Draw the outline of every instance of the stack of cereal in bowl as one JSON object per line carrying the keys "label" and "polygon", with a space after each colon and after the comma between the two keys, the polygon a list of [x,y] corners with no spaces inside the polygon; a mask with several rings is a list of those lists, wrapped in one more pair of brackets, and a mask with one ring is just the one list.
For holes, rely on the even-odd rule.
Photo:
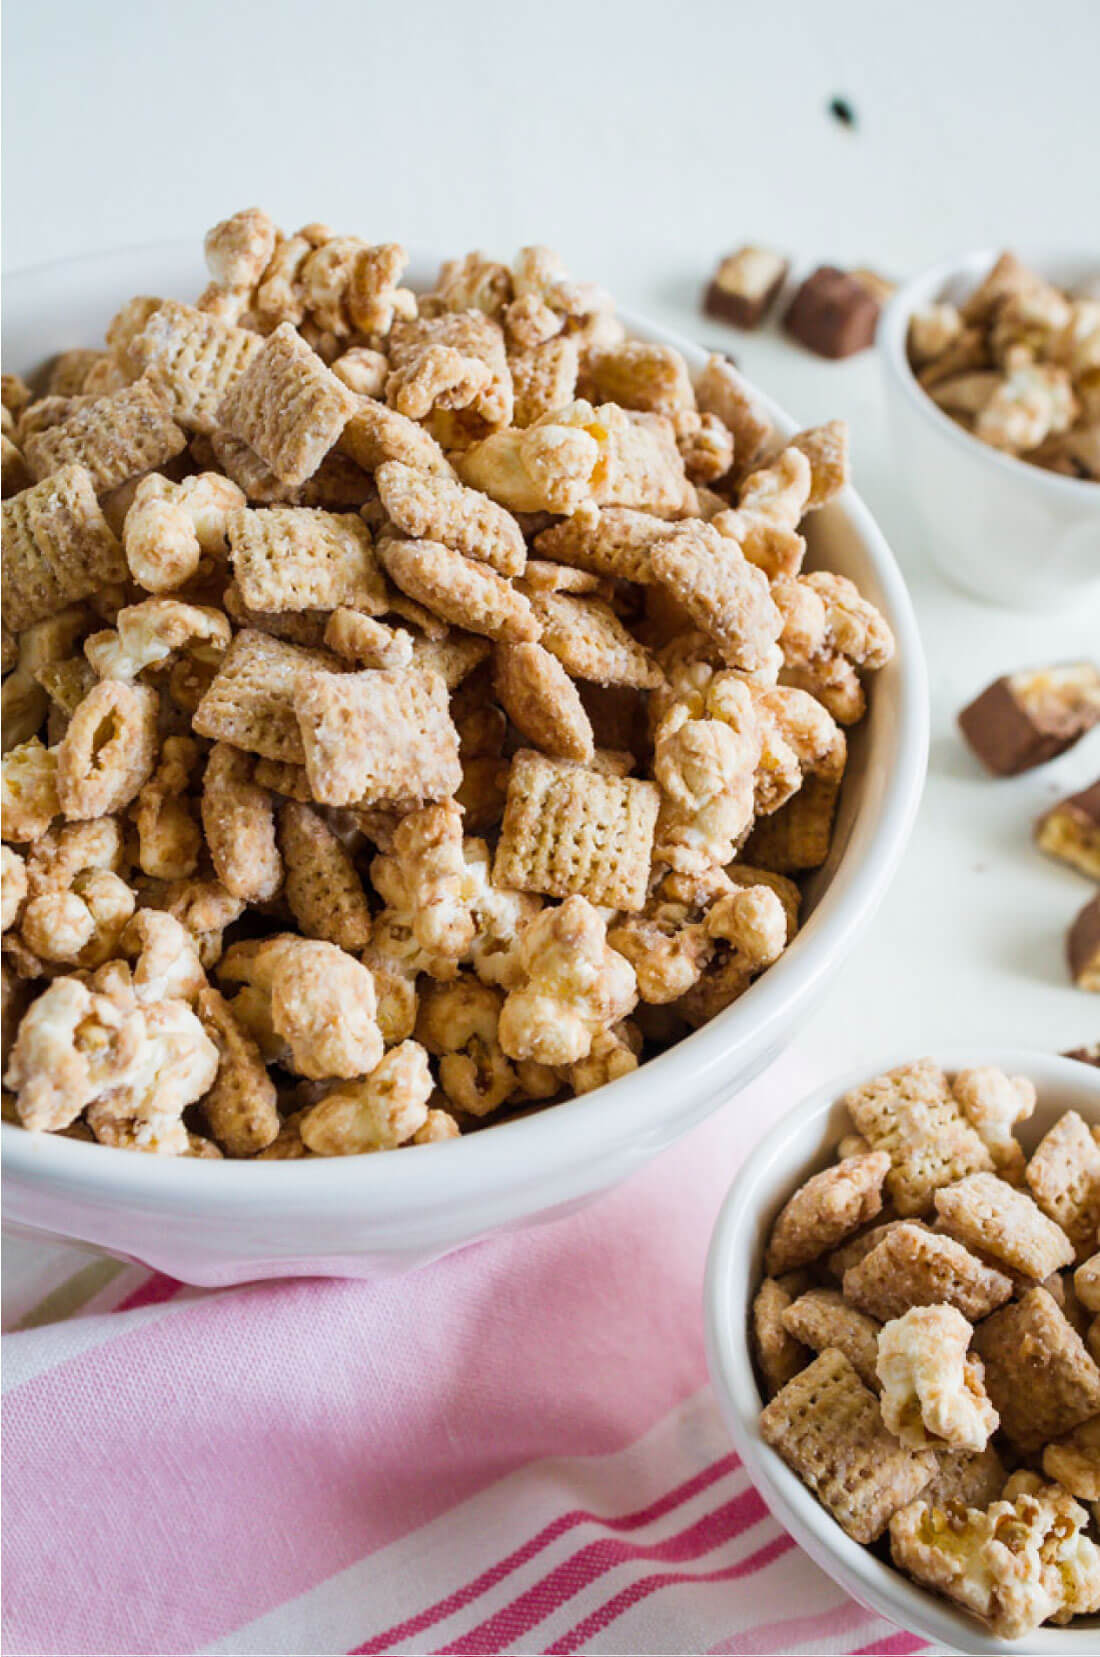
{"label": "stack of cereal in bowl", "polygon": [[[895,1067],[840,1093],[826,1089],[778,1127],[741,1172],[718,1225],[708,1273],[708,1339],[715,1382],[751,1470],[783,1521],[852,1592],[908,1628],[967,1650],[997,1650],[997,1641],[1029,1638],[1028,1651],[1074,1651],[1097,1625],[1074,1623],[1100,1613],[1100,1206],[1100,1079],[1093,1066],[1065,1058],[1018,1054],[946,1070],[928,1059]],[[776,1211],[774,1199],[814,1140],[833,1145],[833,1160],[802,1180]],[[757,1226],[755,1260],[732,1270]],[[1066,1628],[1066,1635],[1035,1633],[1046,1622]]]}
{"label": "stack of cereal in bowl", "polygon": [[721,357],[692,375],[673,347],[629,339],[602,291],[570,280],[546,249],[524,249],[511,269],[475,255],[445,265],[429,293],[402,286],[405,253],[311,226],[289,237],[252,209],[216,226],[206,240],[213,281],[194,306],[139,295],[115,314],[103,349],[65,351],[40,388],[5,379],[5,565],[4,946],[7,1119],[33,1131],[173,1157],[296,1162],[450,1141],[612,1083],[730,1007],[785,950],[798,925],[801,877],[827,861],[852,727],[866,712],[865,681],[894,655],[892,627],[845,575],[803,568],[805,516],[831,502],[847,481],[846,431],[840,421],[783,440]]}

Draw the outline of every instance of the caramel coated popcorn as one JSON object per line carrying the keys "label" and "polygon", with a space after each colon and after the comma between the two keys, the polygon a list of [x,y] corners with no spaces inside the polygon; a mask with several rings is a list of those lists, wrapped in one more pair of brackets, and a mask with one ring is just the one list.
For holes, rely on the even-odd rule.
{"label": "caramel coated popcorn", "polygon": [[[842,1134],[834,1162],[796,1189],[773,1223],[749,1324],[762,1397],[761,1433],[852,1538],[869,1544],[888,1528],[893,1563],[919,1583],[957,1602],[1005,1639],[1021,1639],[1045,1621],[1061,1623],[1100,1611],[1100,1556],[1083,1503],[1100,1502],[1100,1286],[1094,1182],[1096,1138],[1073,1110],[1064,1113],[1028,1156],[1014,1132],[1036,1107],[1030,1081],[984,1065],[948,1075],[926,1058],[877,1077],[852,1091],[844,1101],[858,1132]],[[903,1216],[877,1218],[883,1201]]]}
{"label": "caramel coated popcorn", "polygon": [[[119,307],[101,347],[65,351],[34,384],[4,378],[4,967],[13,1113],[24,1125],[156,1154],[291,1160],[441,1143],[505,1116],[608,1085],[748,992],[795,936],[801,895],[795,875],[825,860],[848,748],[839,724],[863,713],[867,681],[893,651],[887,624],[850,584],[803,571],[808,515],[842,489],[849,469],[841,421],[781,441],[729,364],[715,357],[695,379],[675,348],[628,339],[609,296],[536,244],[504,264],[478,252],[445,264],[429,293],[405,287],[406,250],[311,223],[287,232],[255,206],[215,224],[204,242],[210,283],[192,302],[140,293]],[[869,1147],[816,1220],[824,1252],[869,1217],[890,1157]],[[771,1320],[777,1380],[820,1336],[830,1308],[806,1302],[805,1344]],[[853,1343],[872,1319],[846,1311]]]}

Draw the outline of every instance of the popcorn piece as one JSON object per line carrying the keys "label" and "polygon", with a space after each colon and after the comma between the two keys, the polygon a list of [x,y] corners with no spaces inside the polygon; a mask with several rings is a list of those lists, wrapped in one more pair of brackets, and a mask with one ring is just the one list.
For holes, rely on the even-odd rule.
{"label": "popcorn piece", "polygon": [[388,573],[404,592],[456,626],[503,642],[522,642],[538,636],[539,626],[528,599],[488,565],[475,562],[439,542],[385,540],[379,545],[379,554]]}
{"label": "popcorn piece", "polygon": [[778,892],[760,882],[737,891],[713,904],[706,918],[707,934],[730,945],[728,949],[719,951],[717,963],[679,1003],[679,1009],[694,1027],[704,1023],[728,1006],[746,990],[755,976],[779,957],[787,941],[789,924],[786,911]]}
{"label": "popcorn piece", "polygon": [[659,889],[641,914],[629,917],[611,927],[607,938],[611,946],[626,957],[635,969],[639,999],[648,1005],[664,1005],[677,1001],[696,985],[715,952],[715,943],[700,920],[691,918],[694,912],[689,905],[662,898]]}
{"label": "popcorn piece", "polygon": [[807,429],[796,434],[790,441],[789,447],[801,451],[810,462],[811,474],[810,493],[803,510],[808,511],[817,510],[838,494],[850,482],[849,429],[845,420],[833,420],[821,426]]}
{"label": "popcorn piece", "polygon": [[393,835],[393,856],[376,858],[371,869],[372,882],[390,909],[398,913],[427,959],[422,964],[437,977],[451,978],[472,943],[476,930],[464,856],[461,811],[452,799],[407,814]]}
{"label": "popcorn piece", "polygon": [[994,447],[1016,455],[1035,448],[1051,434],[1063,433],[1074,421],[1078,409],[1067,370],[1056,365],[1023,361],[1013,367],[978,414],[974,426],[974,435]]}
{"label": "popcorn piece", "polygon": [[879,1390],[877,1365],[879,1326],[875,1320],[849,1306],[841,1294],[834,1290],[814,1288],[794,1299],[780,1315],[781,1327],[802,1346],[819,1354],[831,1348],[840,1351],[852,1365],[862,1382],[874,1392]]}
{"label": "popcorn piece", "polygon": [[811,464],[807,455],[793,445],[785,449],[769,464],[751,473],[742,483],[736,510],[719,512],[712,521],[716,530],[738,543],[745,557],[772,580],[779,576],[793,577],[800,570],[806,544],[795,531],[808,506],[812,484]]}
{"label": "popcorn piece", "polygon": [[596,903],[627,910],[641,910],[645,900],[659,796],[653,783],[604,775],[523,749],[513,757],[506,808],[494,868],[496,884],[564,898],[577,893]]}
{"label": "popcorn piece", "polygon": [[978,1172],[936,1191],[933,1197],[941,1225],[948,1233],[1010,1271],[1040,1281],[1074,1261],[1074,1245],[1058,1225],[1040,1210],[1030,1197],[988,1172]]}
{"label": "popcorn piece", "polygon": [[436,1143],[459,1137],[460,1133],[459,1123],[448,1112],[438,1109],[429,1109],[423,1126],[413,1135],[411,1143],[416,1144]]}
{"label": "popcorn piece", "polygon": [[501,704],[520,734],[539,749],[552,756],[589,764],[594,757],[594,739],[590,722],[574,683],[557,657],[537,642],[497,645],[494,658],[494,685]]}
{"label": "popcorn piece", "polygon": [[363,667],[396,670],[408,668],[414,660],[414,643],[410,634],[380,622],[358,610],[339,607],[330,615],[325,627],[324,644],[334,653]]}
{"label": "popcorn piece", "polygon": [[124,555],[97,503],[93,478],[84,466],[64,465],[49,477],[3,502],[3,610],[6,623],[15,633],[52,616],[67,605],[83,600],[99,589],[126,576]]}
{"label": "popcorn piece", "polygon": [[941,1441],[953,1449],[981,1451],[998,1424],[998,1416],[984,1391],[981,1363],[966,1357],[973,1330],[957,1308],[946,1306],[915,1307],[883,1327],[878,1336],[878,1374],[882,1384],[881,1405],[884,1425],[909,1449],[933,1447]]}
{"label": "popcorn piece", "polygon": [[902,1317],[911,1307],[944,1305],[954,1308],[973,1324],[1010,1299],[1014,1288],[1010,1277],[983,1262],[953,1237],[940,1235],[912,1222],[897,1222],[868,1237],[875,1240],[868,1251],[841,1271],[845,1299],[884,1323]]}
{"label": "popcorn piece", "polygon": [[491,382],[492,374],[487,364],[479,358],[464,355],[449,345],[430,345],[403,366],[388,374],[385,388],[388,402],[402,414],[417,420],[424,420],[436,409],[464,409],[479,400]]}
{"label": "popcorn piece", "polygon": [[375,615],[387,609],[385,586],[365,523],[356,516],[304,508],[274,507],[261,510],[241,509],[230,513],[227,529],[234,571],[244,605],[266,612],[328,610],[344,605]]}
{"label": "popcorn piece", "polygon": [[186,436],[170,415],[166,404],[152,382],[145,379],[93,400],[56,424],[27,438],[24,448],[27,465],[39,481],[62,468],[73,464],[86,468],[96,494],[115,488],[130,478],[164,464],[186,448]]}
{"label": "popcorn piece", "polygon": [[938,303],[914,312],[910,318],[907,343],[910,363],[919,368],[939,357],[956,343],[963,329],[963,320],[957,308],[952,304]]}
{"label": "popcorn piece", "polygon": [[752,1304],[752,1327],[755,1355],[766,1384],[768,1396],[772,1396],[788,1383],[810,1360],[809,1350],[790,1332],[785,1321],[785,1315],[794,1298],[779,1281],[769,1277],[762,1282]]}
{"label": "popcorn piece", "polygon": [[784,619],[779,642],[783,655],[783,682],[811,691],[843,725],[858,721],[865,711],[866,699],[856,669],[878,670],[892,658],[895,646],[892,634],[882,615],[862,597],[848,579],[823,570],[795,580],[782,578],[775,581],[772,595]]}
{"label": "popcorn piece", "polygon": [[248,208],[218,223],[205,235],[204,250],[207,265],[215,282],[222,288],[232,290],[249,290],[259,283],[274,252],[278,234],[270,217],[259,208]]}
{"label": "popcorn piece", "polygon": [[641,1032],[627,1019],[614,1028],[596,1032],[589,1054],[580,1061],[565,1067],[559,1072],[577,1096],[607,1085],[637,1069],[643,1041]]}
{"label": "popcorn piece", "polygon": [[202,799],[202,822],[215,874],[229,893],[247,902],[260,903],[274,897],[283,883],[283,866],[276,841],[274,805],[270,792],[255,783],[252,756],[221,741],[212,748],[206,765]]}
{"label": "popcorn piece", "polygon": [[410,537],[443,544],[470,558],[484,561],[504,577],[522,574],[526,560],[526,547],[517,523],[507,511],[482,495],[444,477],[419,471],[398,461],[389,461],[377,468],[376,481],[387,512],[398,528]]}
{"label": "popcorn piece", "polygon": [[416,1042],[406,1041],[383,1056],[365,1079],[334,1090],[302,1117],[298,1128],[304,1145],[320,1155],[348,1155],[389,1150],[409,1141],[428,1121],[427,1101],[432,1094],[432,1079],[425,1052]]}
{"label": "popcorn piece", "polygon": [[36,840],[45,833],[60,810],[57,791],[57,751],[45,748],[38,738],[34,737],[4,753],[2,763],[2,827],[4,840],[20,843]]}
{"label": "popcorn piece", "polygon": [[651,564],[655,576],[685,606],[695,623],[714,640],[728,665],[751,671],[761,666],[781,632],[781,618],[770,597],[766,577],[746,560],[736,547],[710,525],[695,522],[684,524],[652,549]]}
{"label": "popcorn piece", "polygon": [[251,448],[279,479],[290,485],[302,484],[314,473],[358,409],[358,400],[298,335],[289,323],[279,326],[228,391],[217,412],[218,423]]}
{"label": "popcorn piece", "polygon": [[134,798],[153,772],[157,754],[157,695],[151,688],[105,679],[96,685],[75,711],[68,728],[57,749],[57,793],[62,813],[70,819],[97,817],[123,809]]}
{"label": "popcorn piece", "polygon": [[885,1188],[898,1214],[904,1218],[927,1212],[937,1188],[992,1165],[989,1150],[959,1111],[942,1070],[930,1060],[922,1060],[886,1073],[849,1093],[844,1100],[855,1126],[877,1150],[886,1150],[892,1161]]}
{"label": "popcorn piece", "polygon": [[1100,1252],[1093,1254],[1077,1268],[1074,1274],[1074,1285],[1077,1297],[1088,1310],[1094,1313],[1100,1313]]}
{"label": "popcorn piece", "polygon": [[504,1053],[516,1060],[532,1060],[549,1065],[574,1064],[588,1056],[597,1033],[630,1014],[636,1000],[634,972],[628,962],[607,945],[605,923],[589,901],[575,895],[557,907],[544,910],[530,921],[520,940],[521,982],[509,992],[500,1015],[498,1038]]}
{"label": "popcorn piece", "polygon": [[1083,1261],[1092,1253],[1100,1226],[1100,1147],[1078,1112],[1067,1111],[1039,1142],[1027,1165],[1025,1177],[1031,1192],[1041,1209],[1057,1223],[1075,1246],[1078,1262]]}
{"label": "popcorn piece", "polygon": [[994,1169],[1011,1183],[1018,1183],[1024,1167],[1023,1151],[1010,1131],[1016,1122],[1029,1118],[1035,1106],[1036,1089],[1024,1076],[1010,1077],[995,1067],[988,1066],[960,1071],[951,1082],[953,1096],[991,1151]]}
{"label": "popcorn piece", "polygon": [[1059,1622],[1100,1605],[1100,1551],[1081,1532],[1088,1515],[1070,1497],[1042,1485],[1038,1491],[995,1502],[986,1510],[971,1508],[962,1510],[934,1506],[922,1498],[894,1515],[890,1524],[893,1563],[983,1619],[999,1639],[1022,1639],[1049,1617]]}
{"label": "popcorn piece", "polygon": [[371,671],[356,674],[304,673],[294,692],[294,707],[300,727],[306,767],[314,799],[333,805],[356,805],[392,799],[433,800],[452,795],[461,780],[457,733],[449,716],[446,686],[438,674]]}
{"label": "popcorn piece", "polygon": [[720,673],[710,680],[698,718],[692,718],[685,702],[676,703],[662,719],[656,731],[653,770],[663,793],[655,840],[655,858],[676,870],[694,874],[730,862],[753,817],[755,775],[761,752],[760,733],[748,687],[732,673]]}
{"label": "popcorn piece", "polygon": [[174,301],[162,301],[129,347],[130,357],[179,424],[187,431],[209,433],[216,430],[218,409],[222,401],[264,345],[260,335]]}
{"label": "popcorn piece", "polygon": [[614,403],[600,405],[597,411],[606,453],[606,465],[596,478],[594,498],[600,505],[642,509],[656,514],[677,517],[694,508],[695,493],[687,478],[672,422],[660,414],[625,411]]}
{"label": "popcorn piece", "polygon": [[430,986],[421,998],[416,1028],[417,1039],[438,1059],[439,1083],[449,1102],[464,1113],[481,1118],[494,1112],[520,1089],[517,1073],[500,1046],[498,1030],[503,999],[501,991],[481,983],[472,974],[463,974],[451,983]]}
{"label": "popcorn piece", "polygon": [[388,461],[403,462],[416,470],[450,478],[454,476],[453,469],[439,445],[431,435],[414,421],[370,397],[362,396],[356,399],[355,410],[345,426],[340,440],[341,446],[359,466],[371,472]]}
{"label": "popcorn piece", "polygon": [[226,521],[228,513],[244,505],[244,496],[234,483],[216,473],[203,473],[177,485],[155,473],[138,482],[131,505],[126,514],[123,535],[127,562],[135,582],[157,594],[182,586],[197,574],[203,554],[221,557],[226,549]]}
{"label": "popcorn piece", "polygon": [[151,778],[142,787],[133,808],[133,817],[138,836],[138,865],[146,875],[169,881],[180,880],[195,873],[202,842],[202,834],[187,797],[187,790],[199,757],[199,745],[188,737],[170,736],[164,740],[158,764]]}
{"label": "popcorn piece", "polygon": [[[483,372],[479,375],[464,374],[462,395],[469,397],[468,403],[451,402],[453,408],[468,407],[488,427],[508,427],[512,420],[513,398],[511,377],[507,364],[502,333],[498,325],[477,309],[397,322],[390,333],[387,346],[391,364],[398,375],[415,366],[424,356],[440,347],[449,348],[452,356],[479,364]],[[418,419],[429,413],[429,407],[422,407]],[[412,414],[412,408],[401,411]]]}
{"label": "popcorn piece", "polygon": [[890,1166],[888,1155],[880,1150],[831,1167],[811,1177],[787,1202],[772,1227],[766,1255],[767,1270],[772,1276],[807,1265],[835,1247],[850,1233],[876,1216],[882,1207],[882,1186]]}
{"label": "popcorn piece", "polygon": [[203,966],[208,969],[219,960],[223,951],[223,933],[225,928],[240,916],[244,909],[244,902],[232,896],[217,880],[200,880],[192,878],[172,881],[147,888],[143,893],[143,902],[173,915],[192,934]]}
{"label": "popcorn piece", "polygon": [[511,428],[495,432],[465,451],[457,462],[462,481],[514,512],[572,513],[584,500],[594,499],[599,482],[610,470],[608,451],[610,441],[605,409],[598,410],[580,399],[537,420],[525,429]]}
{"label": "popcorn piece", "polygon": [[272,1029],[289,1044],[291,1067],[301,1075],[315,1079],[360,1077],[369,1074],[382,1058],[383,1044],[375,1017],[376,1000],[371,973],[353,957],[329,942],[283,935],[261,943],[248,965],[248,981],[269,997]]}
{"label": "popcorn piece", "polygon": [[1023,1451],[1032,1451],[1067,1433],[1100,1410],[1100,1371],[1080,1339],[1045,1288],[1034,1288],[987,1319],[975,1330],[974,1345],[986,1367],[986,1386],[1008,1438]]}
{"label": "popcorn piece", "polygon": [[120,936],[135,907],[134,894],[120,875],[123,871],[122,838],[118,823],[111,817],[50,829],[29,853],[27,868],[28,899],[22,915],[21,938],[26,947],[44,962],[95,968],[118,953]]}
{"label": "popcorn piece", "polygon": [[193,730],[199,735],[225,742],[272,760],[303,764],[306,756],[294,706],[296,688],[301,677],[335,665],[334,659],[321,651],[304,649],[269,637],[251,628],[237,634],[193,717]]}
{"label": "popcorn piece", "polygon": [[[695,485],[717,481],[728,473],[733,462],[733,438],[715,414],[699,414],[695,409],[680,411],[675,421],[677,444],[688,479]],[[714,512],[724,511],[725,503],[721,496],[714,496]],[[700,504],[700,515],[710,518],[714,514],[704,512]]]}
{"label": "popcorn piece", "polygon": [[6,932],[17,923],[27,894],[27,881],[26,866],[22,857],[9,846],[5,844],[2,848],[2,886],[0,890],[0,901],[2,905],[2,924],[0,930]]}
{"label": "popcorn piece", "polygon": [[935,1469],[935,1456],[929,1449],[916,1452],[905,1449],[884,1427],[875,1395],[863,1385],[847,1357],[831,1348],[802,1370],[768,1403],[760,1418],[760,1430],[765,1442],[772,1446],[853,1540],[867,1544],[878,1539],[897,1510],[905,1508],[928,1482]]}
{"label": "popcorn piece", "polygon": [[194,1002],[206,983],[206,977],[193,938],[180,922],[165,912],[147,909],[136,912],[126,924],[120,939],[120,953],[133,962],[131,982],[134,996],[140,1004],[147,1005],[167,1000]]}
{"label": "popcorn piece", "polygon": [[345,351],[330,364],[332,371],[357,395],[374,399],[380,398],[383,394],[389,373],[389,360],[382,352],[358,345]]}
{"label": "popcorn piece", "polygon": [[543,531],[536,537],[535,546],[542,556],[595,574],[648,584],[656,580],[651,567],[651,550],[670,534],[667,521],[652,514],[619,507],[597,507],[593,502],[584,502],[569,518]]}
{"label": "popcorn piece", "polygon": [[640,688],[652,688],[661,682],[660,671],[648,653],[626,629],[609,606],[596,599],[574,597],[568,594],[543,592],[535,595],[531,603],[542,628],[541,644],[556,656],[571,676],[606,685],[622,684]]}

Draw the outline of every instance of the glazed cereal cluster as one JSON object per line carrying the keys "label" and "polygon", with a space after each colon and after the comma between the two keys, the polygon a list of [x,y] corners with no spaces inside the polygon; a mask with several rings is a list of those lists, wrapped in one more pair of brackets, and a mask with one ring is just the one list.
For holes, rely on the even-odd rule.
{"label": "glazed cereal cluster", "polygon": [[524,248],[510,267],[477,254],[445,264],[430,294],[404,287],[405,251],[310,226],[289,237],[255,209],[216,225],[205,241],[212,282],[194,305],[139,295],[111,321],[103,350],[69,350],[51,364],[40,394],[5,378],[3,892],[7,1113],[27,1127],[163,1154],[281,1158],[377,1151],[452,1137],[492,1118],[600,1087],[732,1003],[781,954],[798,925],[799,877],[825,863],[851,726],[865,713],[865,677],[891,658],[886,622],[844,576],[803,569],[805,522],[848,478],[846,428],[836,422],[782,441],[758,412],[730,364],[714,356],[694,381],[675,349],[627,340],[605,293],[571,279],[548,249]]}
{"label": "glazed cereal cluster", "polygon": [[986,444],[1037,465],[1073,477],[1100,480],[1100,297],[1066,293],[1022,264],[1012,253],[1003,253],[983,281],[960,306],[939,302],[911,316],[908,337],[908,359],[922,386],[942,410]]}
{"label": "glazed cereal cluster", "polygon": [[1071,1110],[1058,1120],[1027,1158],[1014,1131],[1037,1103],[1032,1083],[986,1066],[950,1077],[927,1058],[880,1076],[845,1097],[853,1131],[837,1146],[837,1160],[798,1189],[774,1222],[752,1315],[755,1355],[767,1402],[761,1417],[761,1433],[853,1540],[870,1546],[888,1535],[893,1563],[917,1580],[960,1604],[1005,1639],[1100,1610],[1100,1135]]}

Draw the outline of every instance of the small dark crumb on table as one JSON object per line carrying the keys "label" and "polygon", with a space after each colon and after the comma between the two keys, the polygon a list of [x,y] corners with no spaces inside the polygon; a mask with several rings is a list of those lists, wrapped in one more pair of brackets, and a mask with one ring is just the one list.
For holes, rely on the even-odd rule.
{"label": "small dark crumb on table", "polygon": [[858,118],[854,108],[847,98],[840,95],[832,97],[828,105],[828,112],[838,123],[851,129],[855,129],[858,125]]}

